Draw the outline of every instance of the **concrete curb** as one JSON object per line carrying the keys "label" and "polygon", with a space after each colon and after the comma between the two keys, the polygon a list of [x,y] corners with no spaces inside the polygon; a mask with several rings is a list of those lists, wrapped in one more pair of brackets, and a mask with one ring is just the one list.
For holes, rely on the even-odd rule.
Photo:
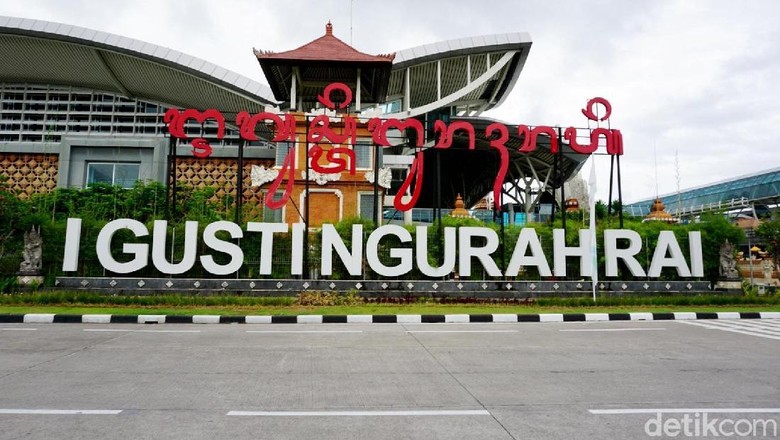
{"label": "concrete curb", "polygon": [[642,321],[695,320],[758,319],[780,319],[780,312],[688,312],[654,313],[641,312],[639,313],[595,313],[573,314],[481,314],[409,315],[281,315],[263,316],[189,315],[123,315],[91,314],[80,315],[60,314],[0,314],[0,323],[28,323],[43,324],[54,323],[125,324],[129,323],[140,324],[314,324],[341,323],[474,323],[547,322]]}

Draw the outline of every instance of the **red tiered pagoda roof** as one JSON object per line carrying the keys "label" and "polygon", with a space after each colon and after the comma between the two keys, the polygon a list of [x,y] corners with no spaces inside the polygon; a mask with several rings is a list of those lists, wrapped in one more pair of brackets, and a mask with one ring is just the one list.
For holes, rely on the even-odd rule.
{"label": "red tiered pagoda roof", "polygon": [[278,53],[271,51],[261,51],[255,50],[255,54],[258,60],[271,59],[276,60],[307,61],[323,61],[371,63],[392,63],[395,53],[390,54],[370,55],[358,51],[333,35],[333,28],[330,22],[326,26],[326,32],[323,36],[293,50]]}
{"label": "red tiered pagoda roof", "polygon": [[298,81],[296,95],[303,101],[304,105],[316,103],[316,97],[328,83],[341,82],[353,88],[357,87],[358,71],[360,75],[361,99],[364,103],[383,102],[386,96],[390,72],[395,54],[371,55],[360,52],[333,35],[333,26],[328,22],[325,35],[295,49],[283,52],[263,51],[255,49],[255,54],[274,94],[275,98],[288,104],[291,98],[292,77],[296,74]]}

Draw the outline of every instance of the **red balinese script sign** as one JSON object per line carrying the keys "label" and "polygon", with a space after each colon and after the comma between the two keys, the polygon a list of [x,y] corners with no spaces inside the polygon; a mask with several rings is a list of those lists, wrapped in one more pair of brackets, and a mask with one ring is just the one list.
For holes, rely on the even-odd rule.
{"label": "red balinese script sign", "polygon": [[[406,211],[414,207],[420,195],[423,179],[423,143],[425,138],[423,123],[416,119],[370,118],[365,125],[350,115],[340,115],[337,130],[332,129],[329,115],[319,114],[309,121],[307,143],[313,144],[308,153],[313,171],[324,174],[347,172],[355,175],[355,157],[353,149],[342,147],[331,148],[326,151],[318,144],[327,143],[335,145],[356,144],[358,125],[365,127],[372,135],[374,145],[389,147],[388,132],[411,130],[416,133],[416,147],[421,148],[416,153],[409,172],[394,199],[394,207],[400,211]],[[269,125],[274,134],[272,140],[296,143],[296,120],[294,115],[263,112],[252,115],[245,111],[237,113],[236,122],[241,140],[257,141],[256,126],[260,123]],[[569,127],[563,133],[563,138],[574,152],[581,154],[593,154],[603,140],[608,155],[623,155],[623,140],[620,130],[602,127],[590,130],[589,142],[582,144],[577,141],[577,128]],[[173,138],[188,140],[184,127],[189,119],[201,124],[211,119],[217,123],[217,139],[223,139],[225,129],[225,118],[219,110],[169,109],[163,117]],[[484,134],[489,141],[489,147],[497,150],[500,158],[499,167],[493,186],[493,192],[496,209],[500,208],[500,194],[509,166],[509,151],[505,144],[510,138],[510,128],[502,123],[493,123],[486,127]],[[295,149],[291,147],[285,158],[278,175],[270,186],[265,199],[265,205],[273,210],[283,207],[291,195],[294,183]],[[433,148],[450,149],[456,132],[467,135],[469,150],[475,150],[475,128],[468,121],[455,121],[448,124],[438,119],[433,125],[437,141]],[[531,126],[520,124],[515,133],[523,139],[517,152],[528,153],[535,151],[538,135],[549,136],[551,153],[555,154],[559,151],[558,134],[552,126]],[[350,88],[342,83],[334,83],[327,86],[318,98],[319,103],[332,110],[348,108],[353,96]],[[590,99],[581,113],[591,121],[603,122],[608,120],[612,111],[610,103],[605,98],[598,97]],[[194,157],[204,158],[211,156],[212,148],[206,139],[200,137],[190,140]],[[333,91],[345,95],[344,100],[336,103],[331,98]],[[284,182],[284,195],[277,201],[272,197]],[[604,107],[604,114],[599,116],[597,112],[598,106]],[[406,203],[402,198],[408,191],[411,196]],[[327,166],[319,163],[324,153]]]}

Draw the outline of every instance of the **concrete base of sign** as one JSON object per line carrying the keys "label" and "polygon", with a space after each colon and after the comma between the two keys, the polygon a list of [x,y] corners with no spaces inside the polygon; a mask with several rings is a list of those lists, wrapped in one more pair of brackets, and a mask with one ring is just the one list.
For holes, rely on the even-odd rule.
{"label": "concrete base of sign", "polygon": [[17,285],[24,287],[37,287],[43,285],[44,277],[40,275],[26,275],[22,274],[17,276]]}
{"label": "concrete base of sign", "polygon": [[[551,296],[589,296],[592,291],[592,281],[583,280],[540,281],[536,280],[401,280],[255,279],[219,279],[163,278],[59,277],[54,284],[58,288],[80,290],[101,291],[109,293],[142,295],[162,292],[208,295],[230,293],[252,296],[292,296],[308,291],[357,292],[363,296],[382,297],[433,297],[518,299]],[[602,294],[616,295],[643,294],[670,294],[699,293],[712,290],[707,281],[599,281],[596,290]]]}
{"label": "concrete base of sign", "polygon": [[725,290],[729,291],[736,290],[742,292],[742,285],[740,280],[719,280],[715,286],[715,290]]}

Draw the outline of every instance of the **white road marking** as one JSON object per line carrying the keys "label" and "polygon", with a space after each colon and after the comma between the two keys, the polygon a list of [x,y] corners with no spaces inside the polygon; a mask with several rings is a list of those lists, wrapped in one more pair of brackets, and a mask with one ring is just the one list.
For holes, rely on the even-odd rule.
{"label": "white road marking", "polygon": [[717,326],[724,326],[724,327],[741,329],[779,336],[780,336],[780,328],[771,328],[765,325],[761,322],[754,322],[740,321],[738,322],[717,322]]}
{"label": "white road marking", "polygon": [[780,332],[769,328],[763,329],[755,329],[754,324],[742,326],[743,321],[732,321],[727,323],[715,321],[699,322],[688,321],[682,322],[681,320],[680,324],[691,325],[711,329],[724,331],[743,334],[776,340],[780,340]]}
{"label": "white road marking", "polygon": [[88,410],[80,409],[74,410],[52,409],[0,409],[0,415],[115,415],[120,414],[123,410]]}
{"label": "white road marking", "polygon": [[7,331],[36,331],[39,329],[35,328],[0,328],[0,330]]}
{"label": "white road marking", "polygon": [[407,330],[406,333],[515,333],[520,332],[517,330]]}
{"label": "white road marking", "polygon": [[249,416],[272,417],[339,417],[360,416],[364,417],[381,416],[472,416],[476,415],[483,416],[491,414],[486,410],[399,410],[395,411],[228,411],[227,416]]}
{"label": "white road marking", "polygon": [[559,329],[560,332],[610,332],[633,331],[663,331],[667,328],[655,327],[653,328],[619,328],[581,329]]}
{"label": "white road marking", "polygon": [[765,327],[776,328],[780,329],[780,321],[774,320],[763,319],[759,320],[745,320],[740,322],[755,322],[758,324],[760,324]]}
{"label": "white road marking", "polygon": [[747,413],[751,414],[766,413],[780,413],[780,408],[628,408],[624,409],[589,409],[590,414],[607,415],[651,414],[666,413]]}
{"label": "white road marking", "polygon": [[247,330],[246,333],[258,333],[289,334],[293,334],[297,333],[304,334],[310,334],[333,333],[363,333],[363,330]]}
{"label": "white road marking", "polygon": [[200,330],[143,330],[121,329],[83,329],[83,331],[88,332],[119,332],[142,333],[200,333]]}

